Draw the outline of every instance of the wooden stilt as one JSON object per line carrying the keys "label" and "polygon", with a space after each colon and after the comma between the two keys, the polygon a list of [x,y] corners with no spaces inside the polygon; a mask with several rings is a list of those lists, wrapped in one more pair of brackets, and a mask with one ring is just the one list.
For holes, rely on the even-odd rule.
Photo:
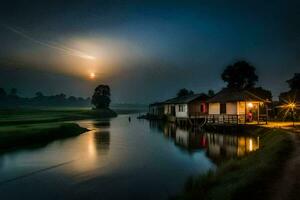
{"label": "wooden stilt", "polygon": [[260,110],[260,103],[258,103],[258,114],[257,119],[258,117],[257,121],[259,125],[260,122],[259,120]]}
{"label": "wooden stilt", "polygon": [[265,102],[266,112],[266,124],[268,124],[268,106]]}
{"label": "wooden stilt", "polygon": [[245,100],[245,115],[244,124],[246,124],[247,112],[247,105]]}

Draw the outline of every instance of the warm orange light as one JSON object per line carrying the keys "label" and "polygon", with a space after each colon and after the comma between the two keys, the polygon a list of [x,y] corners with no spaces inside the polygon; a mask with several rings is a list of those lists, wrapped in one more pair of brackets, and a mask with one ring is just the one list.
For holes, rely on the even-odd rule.
{"label": "warm orange light", "polygon": [[90,73],[90,78],[93,79],[95,78],[95,73],[91,72],[93,73]]}
{"label": "warm orange light", "polygon": [[253,104],[251,103],[249,103],[247,104],[248,108],[253,108]]}
{"label": "warm orange light", "polygon": [[296,104],[294,103],[289,103],[288,106],[289,108],[294,109],[296,106]]}

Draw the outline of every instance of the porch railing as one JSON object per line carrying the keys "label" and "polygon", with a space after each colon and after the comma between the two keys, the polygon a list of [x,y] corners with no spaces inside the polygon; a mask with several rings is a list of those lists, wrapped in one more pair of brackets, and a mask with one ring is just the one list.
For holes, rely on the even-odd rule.
{"label": "porch railing", "polygon": [[208,115],[206,114],[208,113],[198,112],[190,112],[189,115],[190,118],[202,118]]}
{"label": "porch railing", "polygon": [[229,114],[210,114],[208,115],[207,116],[207,123],[212,124],[239,124],[239,115]]}

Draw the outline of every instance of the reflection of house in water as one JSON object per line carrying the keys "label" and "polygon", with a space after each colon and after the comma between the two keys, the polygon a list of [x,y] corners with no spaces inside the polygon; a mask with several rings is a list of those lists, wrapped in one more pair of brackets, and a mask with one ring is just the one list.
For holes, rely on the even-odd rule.
{"label": "reflection of house in water", "polygon": [[205,148],[206,146],[206,140],[204,136],[204,134],[186,130],[178,128],[176,130],[176,138],[175,143],[180,146],[184,147],[189,150],[193,150]]}
{"label": "reflection of house in water", "polygon": [[175,124],[171,123],[165,123],[161,121],[157,121],[155,120],[153,121],[149,121],[150,125],[150,128],[153,129],[157,130],[158,131],[163,133],[166,137],[175,138],[176,131],[176,127]]}
{"label": "reflection of house in water", "polygon": [[165,136],[172,138],[175,138],[176,136],[176,128],[175,124],[171,123],[166,123],[163,128],[163,132]]}
{"label": "reflection of house in water", "polygon": [[205,150],[210,158],[215,161],[219,161],[224,160],[230,158],[242,156],[246,154],[259,148],[259,137],[254,137],[243,135],[222,134],[218,133],[209,133],[201,131],[198,129],[185,129],[182,127],[177,126],[173,123],[161,123],[156,121],[152,123],[150,120],[150,127],[158,130],[162,133],[168,138],[172,140],[174,139],[174,142],[177,146],[190,152],[197,150]]}
{"label": "reflection of house in water", "polygon": [[250,152],[253,151],[257,150],[259,147],[259,137],[253,137],[239,136],[227,135],[212,133],[205,133],[206,136],[208,144],[207,152],[209,156],[210,157],[217,160],[221,160],[225,158],[228,158],[241,156],[245,155]]}
{"label": "reflection of house in water", "polygon": [[151,128],[156,128],[164,134],[167,138],[174,139],[176,145],[183,147],[188,150],[204,148],[205,146],[205,139],[203,134],[196,132],[194,132],[179,128],[173,123],[164,123],[154,122],[156,123],[151,122],[150,124]]}
{"label": "reflection of house in water", "polygon": [[188,131],[180,129],[177,129],[176,132],[176,144],[178,144],[185,147],[188,147],[189,141],[189,135]]}

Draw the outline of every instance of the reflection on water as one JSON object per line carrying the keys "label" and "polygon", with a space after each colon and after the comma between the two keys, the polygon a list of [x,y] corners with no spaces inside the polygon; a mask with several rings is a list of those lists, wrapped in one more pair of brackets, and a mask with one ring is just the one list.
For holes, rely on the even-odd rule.
{"label": "reflection on water", "polygon": [[259,137],[242,136],[230,135],[225,135],[213,133],[205,133],[205,139],[207,142],[207,148],[208,156],[213,159],[219,161],[217,160],[221,160],[230,158],[243,156],[249,153],[249,152],[257,150],[259,147]]}
{"label": "reflection on water", "polygon": [[[78,136],[52,142],[45,146],[39,148],[21,149],[16,151],[0,154],[0,187],[1,199],[78,199],[168,199],[169,195],[177,194],[182,189],[187,178],[193,175],[201,174],[216,168],[216,164],[208,158],[205,151],[200,151],[189,154],[182,150],[182,145],[191,148],[198,148],[200,139],[192,139],[198,138],[199,134],[188,134],[184,131],[177,134],[178,129],[174,126],[157,125],[149,127],[149,122],[144,120],[137,120],[135,116],[131,116],[131,122],[128,121],[128,115],[121,115],[111,120],[103,120],[99,121],[91,120],[77,121],[81,126],[92,130]],[[166,138],[173,138],[176,143]]]}
{"label": "reflection on water", "polygon": [[109,150],[110,140],[110,135],[109,131],[99,131],[94,133],[94,142],[96,145],[98,151],[107,152]]}
{"label": "reflection on water", "polygon": [[[102,156],[107,154],[109,150],[110,142],[110,131],[109,133],[110,121],[108,120],[105,120],[101,121],[96,121],[90,122],[85,121],[78,123],[82,126],[87,127],[91,130],[89,134],[88,145],[87,145],[90,158],[92,158],[96,159],[96,157],[100,155]],[[91,160],[92,159],[88,160],[91,161]]]}
{"label": "reflection on water", "polygon": [[207,154],[213,161],[218,162],[227,159],[243,156],[255,150],[259,149],[259,137],[252,136],[243,134],[232,133],[228,133],[224,134],[207,132],[202,130],[189,129],[189,130],[182,128],[178,127],[174,124],[170,123],[164,123],[153,121],[149,124],[152,129],[156,129],[162,131],[165,136],[169,138],[174,140],[175,144],[192,153],[198,150],[205,150]]}
{"label": "reflection on water", "polygon": [[52,142],[45,146],[39,148],[21,149],[16,151],[0,154],[0,187],[1,199],[50,199],[132,199],[168,199],[168,195],[173,195],[181,191],[188,177],[201,174],[216,168],[216,164],[223,159],[244,155],[259,148],[259,137],[239,136],[232,134],[223,134],[203,132],[195,130],[187,130],[177,127],[173,124],[166,124],[150,122],[143,120],[137,120],[135,116],[131,116],[131,122],[128,121],[128,115],[122,115],[111,120],[103,120],[99,121],[91,120],[77,121],[81,126],[92,130],[78,136]]}
{"label": "reflection on water", "polygon": [[102,154],[108,152],[110,144],[110,134],[109,129],[110,125],[110,121],[106,120],[108,121],[104,120],[106,121],[99,121],[93,124],[96,130],[93,134],[94,136],[94,138],[93,142],[95,143],[97,150],[98,151],[102,152]]}

